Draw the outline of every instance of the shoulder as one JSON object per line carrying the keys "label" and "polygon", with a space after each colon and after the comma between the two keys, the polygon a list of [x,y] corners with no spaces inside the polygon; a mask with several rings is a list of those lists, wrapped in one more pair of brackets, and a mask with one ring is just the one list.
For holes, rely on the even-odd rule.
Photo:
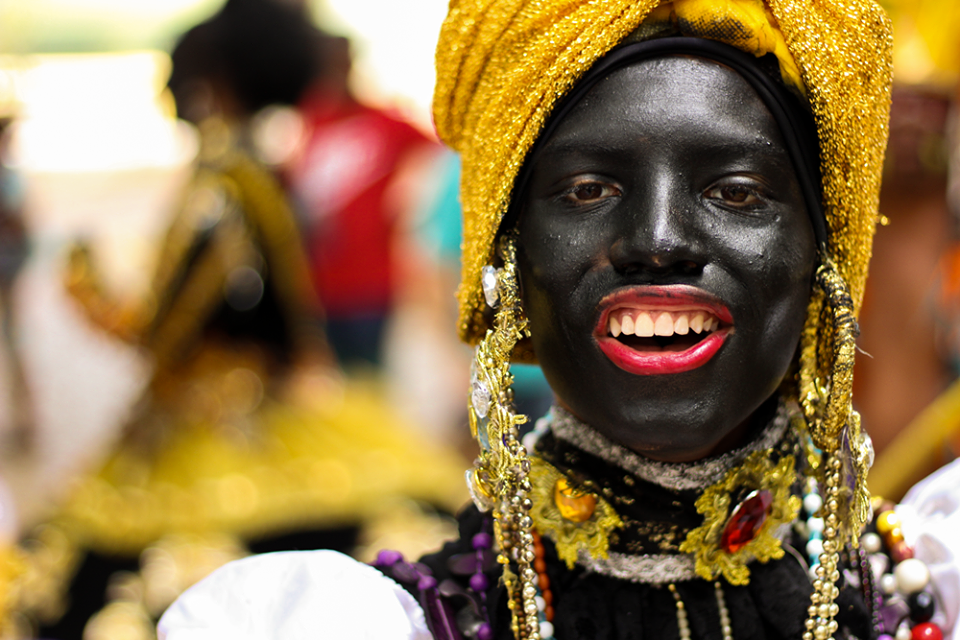
{"label": "shoulder", "polygon": [[235,640],[282,638],[292,640],[325,637],[394,640],[431,640],[422,610],[412,596],[395,582],[375,569],[334,551],[309,551],[273,553],[250,557],[224,566],[184,593],[164,615],[159,624],[159,639],[164,640],[184,640],[220,638]]}

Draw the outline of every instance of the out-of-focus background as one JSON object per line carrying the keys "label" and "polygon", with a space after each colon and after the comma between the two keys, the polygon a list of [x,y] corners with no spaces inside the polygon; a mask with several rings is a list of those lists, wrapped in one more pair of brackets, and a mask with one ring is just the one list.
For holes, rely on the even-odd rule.
{"label": "out-of-focus background", "polygon": [[[429,117],[435,44],[447,2],[435,0],[0,0],[0,638],[153,638],[153,621],[177,594],[215,566],[247,553],[292,548],[336,548],[366,559],[378,548],[397,548],[414,557],[452,534],[450,516],[466,499],[462,473],[473,455],[464,411],[471,353],[454,335],[460,240],[457,158],[436,142]],[[879,230],[864,309],[855,398],[878,454],[871,487],[891,499],[960,451],[960,248],[958,232],[960,157],[956,127],[960,13],[953,0],[887,0],[895,22],[896,86]],[[535,418],[549,407],[551,394],[535,368],[515,368],[519,409]]]}
{"label": "out-of-focus background", "polygon": [[[153,638],[153,621],[180,591],[216,566],[249,553],[283,549],[335,548],[368,560],[375,549],[396,548],[415,558],[455,534],[451,516],[468,499],[462,475],[473,454],[464,411],[471,352],[455,336],[459,238],[456,159],[436,142],[429,117],[435,40],[447,7],[442,0],[412,2],[243,0],[14,0],[0,3],[0,547],[0,638]],[[550,397],[534,377],[532,406],[544,411]]]}

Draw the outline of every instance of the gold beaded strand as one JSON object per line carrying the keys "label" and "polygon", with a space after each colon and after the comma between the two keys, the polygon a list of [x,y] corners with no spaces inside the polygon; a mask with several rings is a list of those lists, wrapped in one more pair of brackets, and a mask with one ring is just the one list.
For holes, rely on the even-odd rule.
{"label": "gold beaded strand", "polygon": [[691,636],[686,608],[674,584],[671,583],[667,586],[675,601],[676,606],[678,627],[680,640],[690,640]]}

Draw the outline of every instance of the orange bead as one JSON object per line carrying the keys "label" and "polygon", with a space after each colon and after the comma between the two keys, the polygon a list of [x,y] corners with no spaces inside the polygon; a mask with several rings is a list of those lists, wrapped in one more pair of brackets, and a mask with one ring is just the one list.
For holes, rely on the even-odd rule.
{"label": "orange bead", "polygon": [[884,540],[888,548],[892,548],[899,543],[904,541],[904,536],[899,526],[897,526],[884,535]]}
{"label": "orange bead", "polygon": [[596,509],[598,499],[594,495],[575,488],[564,478],[560,478],[556,483],[554,491],[554,500],[562,517],[572,522],[581,523],[590,519]]}
{"label": "orange bead", "polygon": [[546,572],[546,565],[545,560],[541,557],[537,557],[534,561],[534,569],[538,574],[542,574]]}
{"label": "orange bead", "polygon": [[551,606],[547,606],[544,611],[546,619],[550,622],[553,622],[554,614],[554,608]]}
{"label": "orange bead", "polygon": [[542,593],[542,596],[544,600],[546,605],[552,605],[553,601],[552,592],[553,591],[547,590]]}
{"label": "orange bead", "polygon": [[900,527],[900,519],[894,510],[889,510],[880,514],[876,523],[877,532],[883,536],[885,536],[891,531]]}
{"label": "orange bead", "polygon": [[550,587],[550,582],[549,577],[544,573],[538,574],[539,582],[539,587],[542,592],[546,592]]}

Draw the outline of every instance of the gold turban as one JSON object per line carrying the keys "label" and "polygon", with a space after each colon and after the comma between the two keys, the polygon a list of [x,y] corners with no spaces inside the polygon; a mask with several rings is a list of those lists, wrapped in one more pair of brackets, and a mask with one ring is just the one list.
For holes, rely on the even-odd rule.
{"label": "gold turban", "polygon": [[[658,0],[451,0],[449,14],[443,25],[437,49],[437,84],[433,107],[439,137],[461,155],[464,228],[463,277],[459,293],[461,338],[474,343],[487,331],[481,284],[481,268],[494,262],[494,240],[510,202],[514,182],[527,155],[555,105],[598,60],[635,31],[648,18],[678,22],[686,35],[715,38],[756,55],[776,54],[786,85],[796,87],[797,77],[814,113],[819,136],[824,210],[828,227],[829,254],[850,290],[855,312],[860,307],[878,212],[880,180],[888,124],[892,37],[888,18],[873,0],[676,0],[669,8]],[[713,36],[698,29],[697,25],[711,25]],[[715,29],[728,24],[746,28],[746,37],[739,28]]]}

